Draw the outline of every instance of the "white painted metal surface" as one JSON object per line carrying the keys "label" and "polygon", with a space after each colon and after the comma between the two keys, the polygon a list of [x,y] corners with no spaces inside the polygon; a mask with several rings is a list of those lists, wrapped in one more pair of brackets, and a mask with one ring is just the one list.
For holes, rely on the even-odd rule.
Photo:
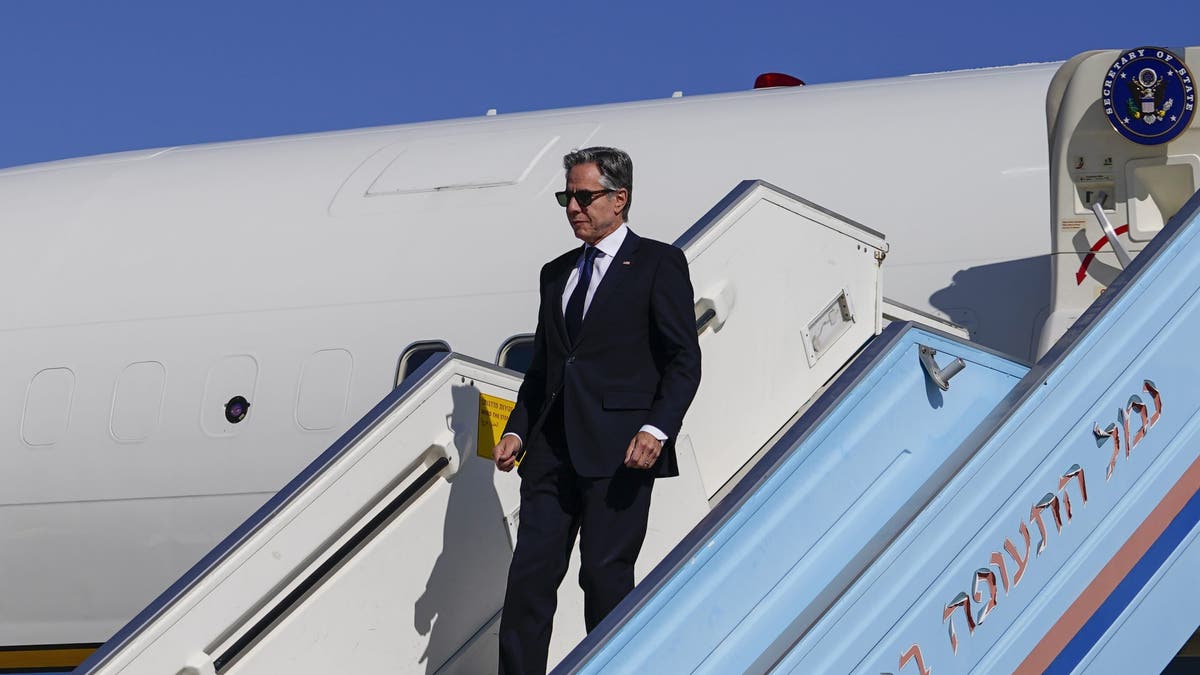
{"label": "white painted metal surface", "polygon": [[[480,394],[513,400],[520,380],[513,374],[457,357],[434,370],[324,470],[315,474],[308,483],[186,591],[164,608],[153,630],[140,633],[104,672],[175,673],[186,665],[201,666],[217,659],[287,595],[437,459],[445,456],[452,461],[437,477],[362,545],[362,552],[330,573],[229,672],[337,672],[351,659],[373,664],[406,663],[399,672],[424,672],[427,663],[440,665],[491,619],[501,603],[512,538],[504,516],[518,508],[517,478],[496,472],[490,460],[476,456]],[[332,621],[324,627],[312,619],[323,616]]]}
{"label": "white painted metal surface", "polygon": [[[139,631],[96,672],[149,673],[180,672],[189,667],[205,672],[218,664],[230,673],[329,673],[352,665],[357,672],[479,672],[495,668],[495,634],[518,515],[518,477],[495,471],[491,459],[477,456],[480,395],[512,400],[521,381],[512,373],[458,355],[443,361],[321,470],[313,473],[268,519],[242,528],[239,545],[227,549],[203,571],[155,608],[153,620]],[[657,489],[647,546],[638,570],[643,576],[707,510],[689,440],[684,436],[680,446],[683,476]],[[450,463],[362,542],[350,557],[323,574],[316,572],[437,460],[446,457]],[[568,648],[581,637],[582,598],[578,587],[568,581],[563,588],[559,631]],[[288,596],[315,574],[319,581],[250,644],[237,647],[264,617],[279,610]],[[221,662],[231,649],[236,658]]]}
{"label": "white painted metal surface", "polygon": [[[1200,185],[1200,117],[1193,118],[1189,131],[1162,145],[1141,145],[1126,139],[1113,129],[1101,105],[1104,79],[1122,50],[1103,50],[1082,55],[1062,65],[1051,93],[1058,92],[1061,100],[1051,101],[1048,123],[1051,148],[1051,175],[1055,196],[1052,204],[1053,280],[1052,310],[1040,332],[1037,355],[1045,353],[1080,315],[1110,285],[1124,267],[1092,207],[1098,204],[1117,234],[1118,242],[1131,256],[1136,256]],[[1200,65],[1200,47],[1188,47],[1181,53],[1193,73]],[[1187,103],[1179,100],[1177,112]]]}
{"label": "white painted metal surface", "polygon": [[[768,185],[757,184],[710,227],[682,245],[689,261],[699,314],[713,307],[716,317],[700,338],[703,357],[703,385],[690,410],[685,425],[694,442],[706,493],[711,498],[880,327],[881,293],[881,266],[887,247],[881,236]],[[824,316],[831,307],[833,318]]]}
{"label": "white painted metal surface", "polygon": [[[632,226],[640,234],[671,241],[737,179],[765,178],[889,234],[888,289],[899,301],[967,326],[984,343],[1021,356],[1045,302],[1046,170],[1041,102],[1054,66],[1041,65],[655,101],[130,153],[0,170],[0,219],[7,228],[0,273],[6,292],[0,319],[0,633],[0,645],[102,641],[392,387],[400,352],[416,340],[444,339],[457,351],[491,355],[507,337],[532,331],[538,266],[575,243],[550,194],[562,184],[561,154],[575,146],[609,143],[629,150],[638,164]],[[314,355],[339,350],[350,354],[352,368],[344,404],[305,389]],[[163,387],[122,384],[122,373],[136,363],[161,363]],[[237,425],[225,425],[219,399],[235,389],[251,401],[249,416]],[[36,373],[60,369],[73,375],[36,383]]]}
{"label": "white painted metal surface", "polygon": [[892,322],[914,322],[937,328],[948,333],[964,339],[971,339],[969,331],[963,327],[953,323],[914,309],[906,305],[884,297],[882,301],[882,318],[885,325]]}

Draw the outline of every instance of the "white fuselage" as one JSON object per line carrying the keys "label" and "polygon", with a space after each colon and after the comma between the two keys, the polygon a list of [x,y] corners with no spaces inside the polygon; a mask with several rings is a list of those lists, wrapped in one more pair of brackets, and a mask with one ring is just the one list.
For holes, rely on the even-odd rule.
{"label": "white fuselage", "polygon": [[[391,389],[406,345],[442,339],[455,351],[490,359],[508,337],[534,331],[540,264],[577,243],[551,193],[563,185],[562,155],[576,146],[614,145],[629,151],[635,163],[631,227],[641,235],[672,242],[742,179],[761,178],[886,234],[891,249],[884,268],[887,297],[967,326],[981,343],[1029,359],[1049,300],[1049,206],[1044,100],[1056,63],[604,106],[137,152],[0,171],[0,219],[7,232],[0,273],[6,281],[0,333],[0,645],[102,641]],[[250,400],[250,413],[239,425],[226,423],[223,405],[235,394]],[[806,251],[795,250],[795,265],[805,265]]]}

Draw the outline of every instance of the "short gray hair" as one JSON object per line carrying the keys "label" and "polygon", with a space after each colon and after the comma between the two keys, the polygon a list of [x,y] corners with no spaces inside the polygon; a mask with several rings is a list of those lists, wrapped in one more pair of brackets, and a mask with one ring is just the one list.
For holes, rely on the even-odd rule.
{"label": "short gray hair", "polygon": [[599,146],[574,150],[564,156],[563,161],[564,169],[569,173],[571,168],[579,165],[592,163],[597,165],[600,173],[600,183],[604,188],[612,190],[626,189],[627,193],[627,202],[621,213],[623,219],[628,222],[632,199],[633,166],[630,156],[622,150],[610,147]]}

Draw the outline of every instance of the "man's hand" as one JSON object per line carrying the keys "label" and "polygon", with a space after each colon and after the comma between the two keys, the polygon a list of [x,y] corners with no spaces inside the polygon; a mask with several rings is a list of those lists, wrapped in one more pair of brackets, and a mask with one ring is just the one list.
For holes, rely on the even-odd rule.
{"label": "man's hand", "polygon": [[516,463],[516,459],[523,445],[521,439],[514,435],[503,436],[493,449],[493,457],[498,469],[505,472],[511,471]]}
{"label": "man's hand", "polygon": [[647,431],[639,431],[631,441],[629,445],[624,463],[628,468],[648,469],[654,466],[662,450],[662,443]]}

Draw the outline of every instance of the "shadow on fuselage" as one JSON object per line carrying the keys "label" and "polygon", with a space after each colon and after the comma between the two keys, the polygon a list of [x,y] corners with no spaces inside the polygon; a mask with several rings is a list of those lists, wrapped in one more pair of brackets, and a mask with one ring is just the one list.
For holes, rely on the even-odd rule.
{"label": "shadow on fuselage", "polygon": [[950,285],[935,292],[930,296],[930,304],[949,316],[950,320],[967,328],[973,341],[1021,360],[1032,361],[1036,356],[1038,332],[1048,313],[1050,298],[1051,261],[1049,254],[966,268],[955,273]]}

